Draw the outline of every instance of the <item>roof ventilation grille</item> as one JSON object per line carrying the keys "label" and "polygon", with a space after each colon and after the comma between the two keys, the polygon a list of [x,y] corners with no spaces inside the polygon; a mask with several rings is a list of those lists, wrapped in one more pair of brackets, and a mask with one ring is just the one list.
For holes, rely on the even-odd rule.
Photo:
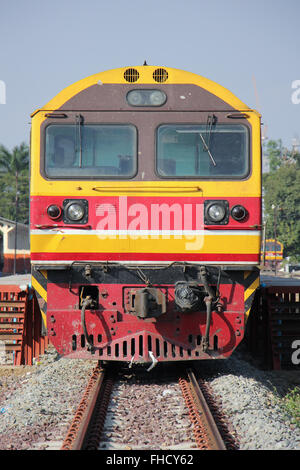
{"label": "roof ventilation grille", "polygon": [[165,82],[168,78],[168,74],[167,70],[166,70],[162,68],[157,68],[153,73],[153,78],[156,82],[161,83]]}
{"label": "roof ventilation grille", "polygon": [[125,70],[124,74],[124,78],[127,82],[132,83],[136,82],[139,78],[139,73],[136,69],[132,68],[129,68]]}

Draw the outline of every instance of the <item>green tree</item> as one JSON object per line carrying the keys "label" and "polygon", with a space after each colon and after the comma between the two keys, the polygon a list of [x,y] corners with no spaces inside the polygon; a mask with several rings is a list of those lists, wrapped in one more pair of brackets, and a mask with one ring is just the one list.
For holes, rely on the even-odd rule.
{"label": "green tree", "polygon": [[0,216],[12,220],[17,220],[18,222],[29,223],[29,148],[25,143],[21,143],[19,146],[15,146],[11,152],[4,146],[0,144],[0,189],[1,193],[0,206]]}
{"label": "green tree", "polygon": [[272,171],[268,174],[264,175],[263,181],[264,191],[264,207],[266,226],[266,234],[268,238],[276,238],[284,244],[284,256],[290,256],[293,261],[300,261],[300,194],[299,190],[300,186],[300,168],[298,163],[298,159],[294,159],[287,154],[287,158],[282,161],[279,167],[276,171]]}
{"label": "green tree", "polygon": [[270,167],[270,171],[273,172],[275,171],[281,166],[282,162],[282,142],[279,138],[279,140],[268,140],[266,144],[264,144],[264,153],[268,158]]}
{"label": "green tree", "polygon": [[287,164],[296,163],[300,169],[300,153],[293,148],[292,150],[286,149],[288,148],[283,147],[281,139],[276,140],[269,140],[263,143],[263,154],[268,157],[270,169],[270,172],[275,172],[283,165]]}

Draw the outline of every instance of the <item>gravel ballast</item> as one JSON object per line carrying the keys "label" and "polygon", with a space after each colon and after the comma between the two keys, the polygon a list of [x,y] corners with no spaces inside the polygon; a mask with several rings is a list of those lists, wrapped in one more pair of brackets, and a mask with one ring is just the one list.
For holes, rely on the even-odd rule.
{"label": "gravel ballast", "polygon": [[[64,438],[96,362],[97,361],[73,360],[61,358],[52,348],[32,367],[11,368],[0,365],[0,449],[48,449],[59,448]],[[196,367],[210,387],[226,415],[239,442],[240,449],[300,449],[300,429],[294,426],[282,408],[278,392],[288,390],[289,386],[300,385],[300,379],[297,375],[262,371],[245,361],[240,353],[236,353],[227,361],[212,361],[198,362]]]}
{"label": "gravel ballast", "polygon": [[[292,422],[292,417],[287,415],[283,407],[281,396],[284,396],[289,389],[300,385],[299,372],[275,371],[261,371],[243,359],[243,355],[236,352],[227,361],[206,362],[201,370],[211,377],[206,379],[217,400],[233,428],[238,439],[240,450],[274,450],[279,449],[300,450],[300,428],[295,426]],[[199,364],[196,369],[200,370]]]}
{"label": "gravel ballast", "polygon": [[110,450],[114,449],[125,450],[162,450],[171,449],[179,450],[196,448],[191,420],[189,418],[189,411],[185,404],[178,380],[167,373],[163,374],[148,374],[144,371],[139,370],[132,374],[120,374],[115,384],[111,397],[101,439],[100,450]]}
{"label": "gravel ballast", "polygon": [[54,349],[50,349],[34,366],[14,369],[0,366],[0,384],[1,388],[0,399],[0,449],[47,449],[49,441],[54,441],[55,448],[59,448],[71,422],[93,369],[96,365],[96,361],[72,360],[60,358]]}

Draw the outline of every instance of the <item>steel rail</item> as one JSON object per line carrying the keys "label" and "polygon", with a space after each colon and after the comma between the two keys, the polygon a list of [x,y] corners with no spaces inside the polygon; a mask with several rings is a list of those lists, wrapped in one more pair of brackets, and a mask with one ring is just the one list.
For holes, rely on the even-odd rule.
{"label": "steel rail", "polygon": [[83,448],[88,432],[89,427],[101,389],[103,385],[105,374],[105,370],[101,368],[99,363],[94,370],[82,399],[75,414],[75,415],[63,444],[61,450],[80,450]]}
{"label": "steel rail", "polygon": [[180,378],[180,384],[184,398],[188,407],[191,420],[193,422],[195,439],[199,449],[226,450],[226,447],[210,410],[193,371],[190,368],[187,372],[188,382],[184,379]]}
{"label": "steel rail", "polygon": [[104,375],[103,371],[102,374],[98,376],[97,382],[94,389],[86,408],[83,418],[78,430],[77,435],[72,446],[72,450],[80,450],[83,448],[88,432],[89,427],[95,408],[98,397],[103,383]]}

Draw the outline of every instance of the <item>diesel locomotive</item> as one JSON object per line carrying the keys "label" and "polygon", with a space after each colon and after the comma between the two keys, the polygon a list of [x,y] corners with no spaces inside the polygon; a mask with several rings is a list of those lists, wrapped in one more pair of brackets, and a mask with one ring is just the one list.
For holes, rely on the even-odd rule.
{"label": "diesel locomotive", "polygon": [[131,364],[227,358],[242,340],[254,293],[259,284],[259,270],[261,238],[261,148],[260,115],[219,84],[196,74],[172,68],[146,65],[125,67],[99,73],[79,81],[63,90],[43,107],[32,114],[31,144],[31,208],[30,212],[32,283],[39,301],[44,331],[60,354],[72,358],[93,358],[106,361],[125,361]]}

